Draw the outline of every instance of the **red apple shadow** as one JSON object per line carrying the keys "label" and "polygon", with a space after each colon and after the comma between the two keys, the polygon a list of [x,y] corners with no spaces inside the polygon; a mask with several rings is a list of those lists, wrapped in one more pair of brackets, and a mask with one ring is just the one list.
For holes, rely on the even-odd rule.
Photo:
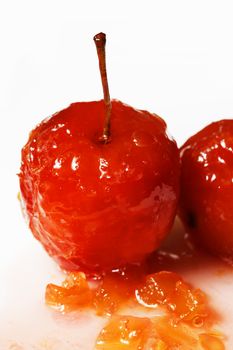
{"label": "red apple shadow", "polygon": [[200,269],[212,270],[225,271],[226,273],[233,270],[233,268],[218,258],[212,255],[202,247],[186,232],[184,227],[179,218],[177,217],[170,233],[160,248],[149,257],[147,261],[150,273],[157,271],[166,270],[177,272],[181,274],[193,274]]}

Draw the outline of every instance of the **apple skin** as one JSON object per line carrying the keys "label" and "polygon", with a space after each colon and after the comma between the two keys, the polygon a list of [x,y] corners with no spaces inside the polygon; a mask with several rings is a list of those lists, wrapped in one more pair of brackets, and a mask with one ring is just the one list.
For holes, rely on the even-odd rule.
{"label": "apple skin", "polygon": [[98,140],[101,135],[105,112],[104,102],[102,101],[74,103],[67,108],[46,119],[31,132],[27,143],[22,150],[21,170],[19,175],[22,200],[32,233],[42,244],[48,253],[66,270],[80,270],[93,272],[107,270],[131,263],[138,263],[160,246],[172,226],[176,212],[179,192],[179,176],[180,170],[179,151],[175,142],[167,135],[165,122],[157,116],[148,112],[137,110],[116,100],[112,100],[111,130],[111,141],[105,145]]}
{"label": "apple skin", "polygon": [[187,140],[181,149],[181,187],[180,210],[179,214],[185,225],[187,230],[193,234],[194,238],[211,252],[232,263],[233,263],[233,120],[222,120],[209,125]]}

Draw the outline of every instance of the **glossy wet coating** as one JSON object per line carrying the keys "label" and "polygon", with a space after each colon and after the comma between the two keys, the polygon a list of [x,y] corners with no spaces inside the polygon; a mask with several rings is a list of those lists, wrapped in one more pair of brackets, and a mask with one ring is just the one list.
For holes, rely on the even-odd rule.
{"label": "glossy wet coating", "polygon": [[211,124],[199,132],[188,140],[181,149],[182,168],[181,177],[181,210],[180,214],[185,223],[188,230],[212,252],[233,263],[233,163],[233,120],[223,120]]}
{"label": "glossy wet coating", "polygon": [[182,321],[196,328],[214,324],[214,313],[208,305],[208,297],[200,290],[194,288],[182,279],[182,277],[173,272],[167,271],[161,271],[147,275],[146,270],[146,266],[142,267],[130,267],[109,273],[101,277],[94,287],[87,284],[86,275],[79,272],[69,274],[61,287],[53,284],[48,284],[45,295],[46,303],[50,306],[62,311],[74,311],[89,307],[95,310],[97,315],[111,316],[127,305],[141,306],[147,309],[152,309],[160,308],[171,315],[174,325]]}
{"label": "glossy wet coating", "polygon": [[210,333],[201,333],[196,330],[192,329],[184,324],[180,324],[174,327],[171,320],[167,317],[143,318],[128,316],[114,316],[100,333],[97,339],[95,350],[100,350],[153,350],[225,350],[225,348],[222,337],[220,334],[214,332]]}
{"label": "glossy wet coating", "polygon": [[[68,274],[62,286],[57,286],[53,284],[48,285],[46,291],[46,302],[49,306],[62,311],[63,316],[72,311],[79,312],[90,309],[100,316],[108,317],[107,323],[100,333],[96,341],[96,349],[101,350],[125,349],[130,350],[153,349],[162,350],[221,350],[225,349],[223,335],[215,330],[221,318],[213,309],[206,294],[199,289],[193,287],[178,274],[171,271],[161,271],[160,269],[171,264],[175,270],[179,264],[188,266],[188,263],[196,264],[203,259],[200,252],[192,245],[186,235],[178,238],[178,250],[174,248],[174,254],[170,253],[168,247],[164,247],[164,251],[159,251],[144,264],[136,266],[129,266],[122,269],[113,271],[93,279],[86,279],[86,275],[80,272]],[[128,315],[126,310],[130,313],[137,310],[145,316],[137,317]],[[158,315],[154,318],[152,310],[157,310]]]}
{"label": "glossy wet coating", "polygon": [[138,262],[157,248],[171,227],[177,207],[179,165],[177,145],[166,135],[166,124],[161,118],[144,111],[139,111],[113,100],[111,122],[111,141],[105,145],[99,142],[104,118],[104,101],[74,104],[43,122],[31,132],[28,142],[22,150],[22,163],[20,175],[20,184],[23,201],[25,205],[30,227],[34,235],[43,245],[49,254],[54,257],[64,269],[77,269],[81,266],[83,270],[96,271],[123,265],[130,262]]}

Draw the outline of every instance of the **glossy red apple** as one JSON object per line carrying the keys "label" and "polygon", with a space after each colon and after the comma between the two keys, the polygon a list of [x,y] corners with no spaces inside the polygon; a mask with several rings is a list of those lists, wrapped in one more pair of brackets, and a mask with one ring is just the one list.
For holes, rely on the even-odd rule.
{"label": "glossy red apple", "polygon": [[179,183],[179,153],[175,141],[167,136],[165,122],[157,116],[145,111],[136,110],[116,100],[110,100],[108,90],[104,56],[105,35],[100,32],[95,38],[104,90],[104,101],[75,103],[45,120],[31,132],[27,143],[22,150],[22,161],[20,175],[20,185],[22,198],[33,234],[43,245],[49,254],[65,269],[80,269],[93,272],[115,268],[130,263],[138,263],[158,247],[171,228],[176,212]]}
{"label": "glossy red apple", "polygon": [[233,263],[233,120],[222,120],[209,125],[186,141],[181,150],[182,167],[181,170],[181,206],[180,215],[185,224],[186,228],[207,248],[212,252]]}

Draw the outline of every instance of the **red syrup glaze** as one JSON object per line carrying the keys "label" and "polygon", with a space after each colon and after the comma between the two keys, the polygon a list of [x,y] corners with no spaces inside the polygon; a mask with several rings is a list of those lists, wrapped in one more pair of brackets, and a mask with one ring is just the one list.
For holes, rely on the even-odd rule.
{"label": "red syrup glaze", "polygon": [[182,147],[180,152],[181,156],[181,183],[180,216],[184,223],[187,229],[193,236],[200,243],[212,253],[227,261],[233,265],[233,203],[232,199],[233,193],[233,120],[220,120],[220,121],[212,123],[188,139]]}
{"label": "red syrup glaze", "polygon": [[47,251],[59,264],[63,269],[84,271],[88,273],[109,270],[142,261],[156,249],[167,235],[173,223],[177,207],[179,187],[179,153],[175,142],[167,136],[165,122],[157,116],[145,111],[139,111],[116,100],[112,100],[111,119],[112,132],[110,141],[106,144],[99,141],[105,110],[103,101],[79,103],[75,103],[44,121],[31,132],[28,142],[23,148],[21,170],[19,175],[22,201],[31,231]]}

